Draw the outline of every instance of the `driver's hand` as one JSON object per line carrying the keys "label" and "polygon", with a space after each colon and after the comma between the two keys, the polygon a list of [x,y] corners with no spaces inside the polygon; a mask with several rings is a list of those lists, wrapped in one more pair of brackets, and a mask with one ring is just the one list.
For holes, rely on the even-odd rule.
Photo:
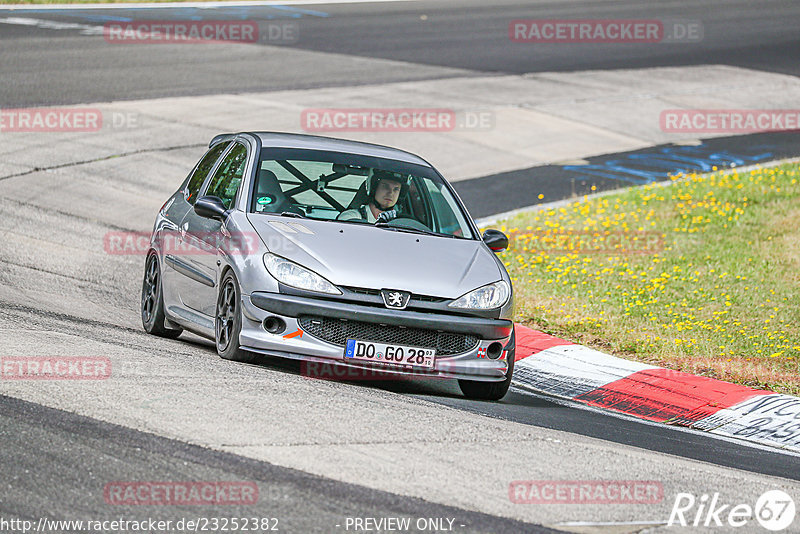
{"label": "driver's hand", "polygon": [[383,211],[379,216],[376,222],[388,222],[396,218],[397,218],[397,213],[395,209]]}

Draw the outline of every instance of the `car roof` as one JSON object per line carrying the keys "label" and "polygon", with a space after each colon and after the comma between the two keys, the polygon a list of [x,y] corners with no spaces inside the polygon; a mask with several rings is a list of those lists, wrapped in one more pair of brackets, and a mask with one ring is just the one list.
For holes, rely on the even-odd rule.
{"label": "car roof", "polygon": [[[250,135],[259,137],[263,148],[295,148],[347,153],[396,160],[431,167],[429,163],[414,154],[398,149],[376,144],[312,135],[277,132],[243,132],[242,135]],[[230,139],[240,134],[221,134],[212,139],[210,146],[224,139]]]}

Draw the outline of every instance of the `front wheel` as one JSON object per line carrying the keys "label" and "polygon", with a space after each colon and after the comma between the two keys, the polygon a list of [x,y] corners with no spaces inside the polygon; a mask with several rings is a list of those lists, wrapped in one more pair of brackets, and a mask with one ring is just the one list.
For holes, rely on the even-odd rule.
{"label": "front wheel", "polygon": [[182,333],[182,329],[171,329],[165,327],[165,315],[163,301],[163,292],[158,257],[156,253],[152,253],[147,258],[142,287],[141,302],[141,316],[144,329],[150,334],[173,339],[177,338]]}
{"label": "front wheel", "polygon": [[256,354],[242,350],[239,346],[239,337],[242,325],[241,300],[241,295],[237,279],[233,273],[229,271],[223,278],[218,295],[215,319],[215,342],[218,355],[224,359],[251,364],[257,358]]}

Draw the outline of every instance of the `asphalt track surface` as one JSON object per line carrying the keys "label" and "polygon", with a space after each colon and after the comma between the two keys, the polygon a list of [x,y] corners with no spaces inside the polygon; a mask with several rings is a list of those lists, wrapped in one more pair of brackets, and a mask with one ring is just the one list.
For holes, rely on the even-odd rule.
{"label": "asphalt track surface", "polygon": [[[258,48],[244,58],[222,47],[164,47],[162,53],[108,45],[101,38],[82,36],[77,30],[10,24],[0,25],[1,107],[36,106],[171,96],[342,86],[462,75],[719,63],[797,75],[799,42],[796,27],[800,6],[793,2],[716,2],[692,3],[546,2],[539,3],[459,1],[315,6],[291,12],[253,7],[245,12],[249,20],[297,22],[301,36],[295,44]],[[330,531],[347,516],[456,517],[465,532],[544,532],[544,527],[456,507],[312,474],[263,461],[70,413],[75,407],[62,398],[63,411],[4,395],[0,397],[0,455],[5,488],[0,503],[0,515],[26,518],[115,517],[119,511],[102,503],[101,489],[108,480],[257,480],[263,496],[256,515],[280,517],[287,531]],[[20,339],[13,347],[16,352],[36,354],[53,350],[71,336],[115,345],[127,358],[143,350],[155,355],[160,347],[211,375],[222,371],[211,346],[190,336],[180,343],[144,337],[137,324],[138,261],[82,260],[58,272],[38,264],[48,249],[34,244],[28,254],[4,250],[1,303],[5,341]],[[314,401],[335,393],[358,405],[364,395],[377,405],[402,401],[451,408],[480,422],[485,417],[528,427],[535,433],[553,430],[600,440],[609,450],[622,447],[657,453],[660,462],[683,459],[764,475],[800,481],[800,457],[673,428],[653,425],[570,406],[515,389],[500,403],[479,403],[463,399],[452,384],[414,381],[360,384],[355,389],[330,389],[330,383],[303,380],[303,387],[315,391]],[[507,21],[517,18],[577,18],[664,18],[703,21],[705,38],[700,45],[535,47],[508,42]],[[564,166],[550,166],[461,182],[458,187],[476,217],[536,204],[536,200],[504,194],[516,180],[540,177],[550,200],[583,194],[592,184],[602,189],[620,184],[582,177],[567,183],[551,179]],[[45,209],[17,186],[2,191],[2,211],[23,220],[19,224],[6,221],[4,232],[17,232],[26,225],[43,224],[42,233],[84,230],[102,220],[65,205]],[[241,11],[199,13],[176,9],[144,14],[140,11],[7,13],[0,10],[0,17],[20,16],[90,25],[104,24],[112,17],[182,19],[197,16],[212,19],[241,17]],[[716,149],[742,153],[755,146],[768,147],[777,156],[797,156],[793,133],[706,141]],[[105,303],[108,316],[56,313],[44,298],[25,299],[43,288],[51,295],[64,294],[65,303]],[[300,372],[294,363],[264,359],[254,368],[235,368],[234,372],[260,372],[271,383],[292,382]],[[194,516],[235,516],[238,509],[158,509],[159,519]],[[582,475],[591,479],[602,468],[587,457]],[[626,153],[589,159],[592,164],[625,157]],[[491,202],[479,203],[481,191],[492,191]],[[286,421],[285,425],[315,425],[311,420]],[[178,416],[197,417],[177,405]],[[373,58],[405,62],[390,66]],[[37,230],[21,232],[37,240]],[[174,387],[167,379],[156,388]],[[129,220],[121,220],[119,228],[128,228]],[[353,57],[365,61],[353,68]],[[161,195],[162,184],[151,184]],[[224,394],[225,383],[214,392]]]}
{"label": "asphalt track surface", "polygon": [[[335,531],[345,529],[345,517],[399,517],[450,518],[459,532],[517,533],[522,531],[547,533],[556,531],[513,520],[472,512],[329,480],[291,469],[282,468],[227,453],[215,451],[3,396],[0,400],[0,435],[4,436],[0,456],[8,485],[4,492],[0,513],[8,519],[9,515],[36,523],[43,517],[56,520],[81,514],[102,521],[118,519],[123,509],[129,518],[139,520],[155,516],[161,521],[218,517],[234,518],[251,517],[276,519],[267,523],[283,532]],[[109,480],[176,480],[199,481],[244,480],[256,482],[260,487],[257,504],[236,506],[171,506],[154,513],[130,514],[130,506],[106,506],[102,489]],[[45,461],[53,470],[41,469]]]}
{"label": "asphalt track surface", "polygon": [[[747,0],[694,2],[602,1],[499,1],[465,0],[457,2],[435,1],[342,4],[303,6],[199,9],[189,8],[147,10],[129,9],[70,11],[38,10],[13,11],[0,9],[0,18],[17,17],[98,27],[108,23],[141,20],[257,20],[267,40],[244,51],[223,46],[159,45],[158,54],[138,44],[109,44],[101,38],[81,35],[81,29],[48,29],[22,24],[0,24],[1,68],[16,75],[0,78],[0,103],[7,107],[65,104],[173,96],[340,86],[449,77],[466,73],[497,74],[718,64],[797,75],[800,71],[800,38],[796,29],[800,5],[790,0],[752,2]],[[701,42],[638,44],[542,44],[512,43],[508,37],[508,23],[515,19],[577,19],[656,19],[664,21],[700,21],[704,32]],[[269,25],[295,24],[297,39],[269,41]],[[307,52],[328,53],[325,62]],[[376,58],[400,63],[376,62]]]}

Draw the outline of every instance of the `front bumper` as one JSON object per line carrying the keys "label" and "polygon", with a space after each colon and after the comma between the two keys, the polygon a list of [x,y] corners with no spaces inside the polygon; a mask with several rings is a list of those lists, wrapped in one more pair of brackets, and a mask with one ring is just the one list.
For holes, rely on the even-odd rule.
{"label": "front bumper", "polygon": [[[509,320],[459,316],[390,309],[276,293],[256,292],[242,296],[243,320],[240,344],[244,349],[266,354],[320,363],[330,363],[357,369],[380,370],[381,375],[411,375],[435,378],[456,378],[485,381],[499,381],[505,379],[509,358],[514,358],[514,345],[512,340],[513,322]],[[297,320],[302,316],[321,316],[347,321],[355,321],[448,333],[470,335],[478,337],[477,345],[462,353],[441,355],[437,353],[433,370],[366,363],[344,359],[344,347],[316,337],[303,330]],[[279,334],[270,334],[262,326],[264,319],[271,316],[279,317],[286,323],[287,329]],[[491,359],[486,356],[488,347],[497,341],[504,347],[500,358]]]}

